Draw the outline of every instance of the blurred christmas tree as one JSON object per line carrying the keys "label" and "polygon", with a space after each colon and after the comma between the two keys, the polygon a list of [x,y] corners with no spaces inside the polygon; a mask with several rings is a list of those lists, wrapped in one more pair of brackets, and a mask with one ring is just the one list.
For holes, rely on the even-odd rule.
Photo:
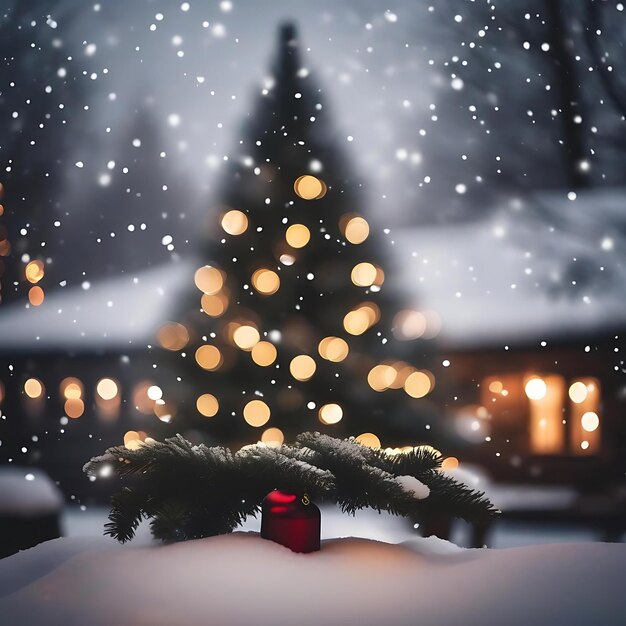
{"label": "blurred christmas tree", "polygon": [[[295,27],[289,24],[280,29],[278,54],[271,81],[267,83],[224,180],[220,209],[212,218],[204,265],[195,272],[195,288],[178,322],[167,324],[159,330],[159,344],[168,350],[172,360],[164,364],[177,382],[164,385],[165,394],[154,409],[164,422],[172,419],[177,431],[209,428],[212,439],[245,442],[256,441],[279,442],[303,430],[319,428],[335,435],[364,435],[363,442],[377,443],[372,433],[383,434],[385,441],[414,443],[425,433],[424,426],[433,416],[429,401],[423,399],[435,385],[433,375],[424,368],[428,342],[403,341],[424,335],[426,319],[417,311],[399,311],[385,286],[385,272],[366,219],[357,213],[362,207],[359,187],[345,163],[309,70],[301,65]],[[400,359],[408,353],[420,356],[419,369]]]}

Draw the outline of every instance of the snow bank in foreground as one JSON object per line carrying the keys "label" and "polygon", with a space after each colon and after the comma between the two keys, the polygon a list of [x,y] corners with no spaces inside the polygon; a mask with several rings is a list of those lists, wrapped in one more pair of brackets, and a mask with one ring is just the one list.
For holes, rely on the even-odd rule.
{"label": "snow bank in foreground", "polygon": [[324,542],[321,552],[301,556],[248,532],[166,546],[122,547],[103,539],[55,540],[0,561],[0,615],[7,624],[51,625],[127,625],[144,624],[170,626],[252,624],[278,626],[325,624],[357,625],[402,624],[465,626],[492,624],[525,625],[623,624],[626,619],[626,600],[621,579],[626,568],[626,544],[570,544],[497,550],[443,550],[441,540],[417,539],[399,546],[360,539],[343,539]]}

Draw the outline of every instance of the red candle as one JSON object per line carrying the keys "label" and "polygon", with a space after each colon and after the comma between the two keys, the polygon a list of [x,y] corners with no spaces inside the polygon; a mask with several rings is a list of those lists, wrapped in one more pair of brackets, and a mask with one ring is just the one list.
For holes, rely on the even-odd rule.
{"label": "red candle", "polygon": [[261,536],[274,541],[289,548],[294,552],[305,553],[320,550],[321,517],[319,508],[310,500],[306,494],[300,496],[276,490],[269,493],[263,500],[262,509]]}

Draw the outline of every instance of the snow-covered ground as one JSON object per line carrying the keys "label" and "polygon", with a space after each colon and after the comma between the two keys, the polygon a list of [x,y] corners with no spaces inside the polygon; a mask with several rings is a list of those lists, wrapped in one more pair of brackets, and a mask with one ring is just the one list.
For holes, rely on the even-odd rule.
{"label": "snow-covered ground", "polygon": [[254,624],[273,626],[319,624],[361,625],[399,624],[483,626],[487,624],[622,625],[626,620],[626,596],[623,592],[623,574],[626,569],[626,546],[621,544],[567,544],[495,550],[464,550],[437,539],[416,539],[397,545],[356,538],[326,540],[318,554],[298,555],[251,532],[235,534],[165,546],[120,546],[104,538],[57,539],[0,561],[0,614],[5,624],[30,626],[137,625],[163,626]]}

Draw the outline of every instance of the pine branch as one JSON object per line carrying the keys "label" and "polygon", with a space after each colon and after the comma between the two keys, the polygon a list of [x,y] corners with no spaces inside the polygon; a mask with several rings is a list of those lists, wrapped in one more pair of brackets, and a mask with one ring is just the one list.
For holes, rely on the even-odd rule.
{"label": "pine branch", "polygon": [[440,516],[459,517],[470,521],[487,519],[498,513],[485,497],[439,471],[441,456],[426,446],[405,454],[393,455],[363,446],[353,438],[342,440],[317,433],[302,433],[294,446],[267,447],[263,445],[249,446],[233,455],[229,449],[192,444],[179,435],[170,439],[130,450],[121,445],[111,448],[85,465],[84,470],[94,476],[107,466],[123,480],[131,480],[134,485],[124,487],[112,497],[112,507],[105,533],[123,542],[131,540],[143,516],[149,519],[153,536],[164,541],[175,541],[231,532],[249,516],[257,513],[265,496],[274,489],[298,493],[308,492],[315,500],[337,502],[344,512],[351,513],[367,507],[418,520]]}

